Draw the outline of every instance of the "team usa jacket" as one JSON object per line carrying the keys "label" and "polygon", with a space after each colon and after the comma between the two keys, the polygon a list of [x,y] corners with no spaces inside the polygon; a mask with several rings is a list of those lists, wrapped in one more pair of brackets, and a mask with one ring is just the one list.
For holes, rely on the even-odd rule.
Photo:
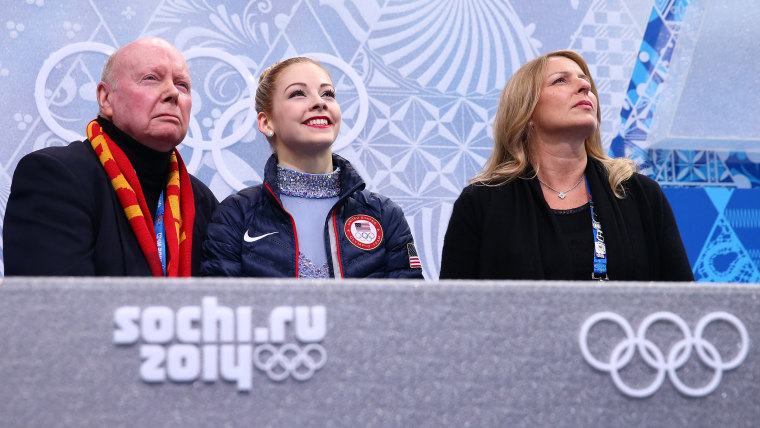
{"label": "team usa jacket", "polygon": [[[342,278],[423,278],[420,261],[415,249],[412,235],[401,208],[387,197],[365,190],[365,183],[347,160],[333,153],[333,165],[340,168],[341,189],[338,202],[333,206],[324,222],[325,249],[331,277]],[[202,274],[212,276],[299,277],[298,262],[299,242],[294,220],[281,203],[276,171],[277,159],[273,154],[265,165],[264,183],[246,188],[224,200],[213,215],[203,247]]]}

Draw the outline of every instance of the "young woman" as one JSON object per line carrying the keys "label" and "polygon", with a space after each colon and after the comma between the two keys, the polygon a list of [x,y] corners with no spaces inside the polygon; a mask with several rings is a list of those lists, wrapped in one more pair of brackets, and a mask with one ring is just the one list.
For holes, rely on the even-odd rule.
{"label": "young woman", "polygon": [[296,57],[275,64],[264,71],[260,77],[255,101],[258,114],[258,128],[267,138],[274,152],[265,166],[264,183],[244,189],[224,200],[213,216],[203,248],[202,274],[228,276],[334,278],[392,278],[423,278],[410,230],[400,207],[387,198],[366,190],[364,182],[348,161],[332,153],[331,147],[340,132],[341,114],[330,75],[322,65],[308,58]]}
{"label": "young woman", "polygon": [[510,79],[502,93],[494,125],[494,150],[484,169],[462,193],[455,203],[444,241],[440,278],[539,279],[597,279],[663,281],[674,280],[693,281],[693,275],[671,209],[658,183],[636,172],[631,160],[609,158],[603,150],[598,126],[601,118],[596,89],[584,59],[573,51],[557,51],[537,58],[522,66]]}

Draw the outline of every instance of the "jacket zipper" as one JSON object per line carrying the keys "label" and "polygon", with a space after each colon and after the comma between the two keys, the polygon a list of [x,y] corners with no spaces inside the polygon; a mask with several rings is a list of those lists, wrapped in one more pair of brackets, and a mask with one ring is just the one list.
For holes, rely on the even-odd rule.
{"label": "jacket zipper", "polygon": [[289,217],[291,221],[294,236],[295,240],[295,278],[299,278],[299,246],[297,232],[295,222],[293,218],[284,208],[280,201],[267,183],[265,183],[266,188],[272,195],[277,202],[280,207]]}
{"label": "jacket zipper", "polygon": [[332,213],[332,218],[328,225],[330,240],[331,260],[332,258],[333,272],[334,278],[339,279],[343,279],[344,275],[342,267],[339,244],[339,235],[336,216],[338,205],[336,205]]}

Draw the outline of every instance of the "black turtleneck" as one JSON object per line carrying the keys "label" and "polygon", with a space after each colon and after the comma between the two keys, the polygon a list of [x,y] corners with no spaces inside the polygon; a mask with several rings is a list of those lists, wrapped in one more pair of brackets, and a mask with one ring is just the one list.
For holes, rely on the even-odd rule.
{"label": "black turtleneck", "polygon": [[98,122],[111,139],[120,147],[131,163],[139,180],[152,219],[154,220],[159,197],[166,187],[167,177],[171,152],[159,152],[144,145],[121,130],[108,120],[98,115]]}

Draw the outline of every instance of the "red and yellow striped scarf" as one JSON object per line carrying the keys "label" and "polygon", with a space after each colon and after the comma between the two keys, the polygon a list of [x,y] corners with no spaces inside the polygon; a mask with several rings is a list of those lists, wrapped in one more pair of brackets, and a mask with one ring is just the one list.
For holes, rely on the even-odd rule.
{"label": "red and yellow striped scarf", "polygon": [[[128,220],[150,267],[153,276],[165,276],[159,256],[154,226],[137,176],[130,161],[124,153],[103,130],[95,118],[87,125],[87,136],[101,163],[110,179]],[[166,276],[191,276],[192,232],[195,214],[194,200],[190,179],[179,152],[175,149],[170,156],[170,165],[166,193],[166,200],[164,217],[165,233],[168,250]]]}

